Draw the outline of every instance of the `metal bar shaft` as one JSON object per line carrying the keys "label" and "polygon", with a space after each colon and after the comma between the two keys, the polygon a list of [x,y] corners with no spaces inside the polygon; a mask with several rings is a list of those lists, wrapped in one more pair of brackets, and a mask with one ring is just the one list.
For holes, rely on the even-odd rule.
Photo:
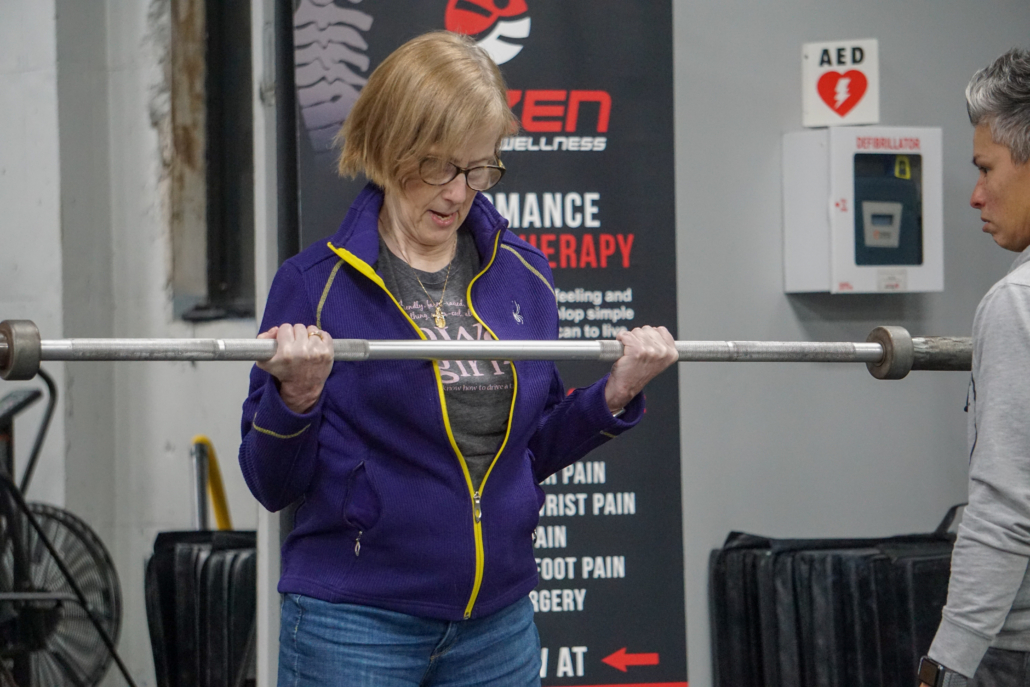
{"label": "metal bar shaft", "polygon": [[195,503],[194,523],[195,529],[201,531],[209,529],[208,506],[208,485],[209,457],[206,444],[198,442],[191,447],[191,456],[193,460],[193,480]]}
{"label": "metal bar shaft", "polygon": [[[570,341],[439,341],[408,340],[388,341],[343,339],[334,341],[335,360],[345,361],[421,359],[432,360],[472,359],[495,360],[615,361],[622,355],[622,343],[612,340]],[[216,360],[259,361],[272,358],[277,346],[275,340],[239,339],[66,339],[41,341],[41,360],[46,361],[159,361],[212,361]],[[711,362],[834,362],[875,363],[882,359],[885,349],[878,343],[825,342],[727,341],[676,341],[680,361]]]}

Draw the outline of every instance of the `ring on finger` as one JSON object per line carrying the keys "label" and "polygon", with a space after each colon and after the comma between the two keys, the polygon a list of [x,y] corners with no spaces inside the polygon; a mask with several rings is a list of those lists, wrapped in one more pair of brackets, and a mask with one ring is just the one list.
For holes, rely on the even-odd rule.
{"label": "ring on finger", "polygon": [[322,332],[322,330],[316,329],[316,330],[308,332],[308,336],[309,338],[313,337],[317,337],[321,338]]}

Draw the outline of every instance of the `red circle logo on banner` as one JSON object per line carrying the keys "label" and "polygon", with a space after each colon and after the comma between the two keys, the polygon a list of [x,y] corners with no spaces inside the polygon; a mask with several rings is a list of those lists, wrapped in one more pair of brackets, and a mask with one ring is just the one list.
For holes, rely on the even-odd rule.
{"label": "red circle logo on banner", "polygon": [[817,89],[820,96],[827,106],[839,115],[843,117],[857,105],[864,95],[867,89],[868,81],[863,72],[856,70],[850,70],[842,74],[834,71],[828,71],[821,76],[817,83]]}
{"label": "red circle logo on banner", "polygon": [[445,16],[445,28],[449,31],[474,36],[482,33],[492,28],[498,19],[512,17],[522,14],[528,11],[525,0],[448,0]]}

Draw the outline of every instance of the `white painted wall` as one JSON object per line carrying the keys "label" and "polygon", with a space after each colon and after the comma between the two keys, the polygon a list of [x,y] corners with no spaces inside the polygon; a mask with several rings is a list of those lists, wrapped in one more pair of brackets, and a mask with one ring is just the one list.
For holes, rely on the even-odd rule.
{"label": "white painted wall", "polygon": [[[978,299],[1005,270],[1011,258],[979,233],[975,213],[965,205],[974,177],[961,91],[972,72],[1012,45],[1024,44],[1030,24],[1030,7],[1005,0],[924,0],[884,4],[788,0],[766,7],[738,0],[674,1],[680,338],[860,340],[876,324],[902,324],[917,333],[966,334]],[[191,326],[171,319],[170,252],[161,144],[154,122],[166,109],[161,90],[168,1],[0,0],[0,319],[33,318],[46,336],[252,336],[256,326],[250,319]],[[731,528],[784,536],[870,535],[930,529],[949,504],[963,498],[965,474],[964,418],[965,374],[916,374],[901,382],[876,382],[859,367],[681,365],[684,515],[690,680],[697,687],[710,685],[706,557]],[[944,127],[946,289],[943,294],[836,297],[783,295],[781,267],[780,136],[800,128],[800,44],[807,41],[867,37],[880,39],[883,124]],[[239,410],[246,387],[247,364],[138,363],[53,366],[67,400],[57,417],[30,497],[67,506],[96,527],[111,550],[122,579],[125,605],[121,649],[140,685],[154,684],[143,602],[143,563],[157,531],[190,526],[189,442],[195,433],[209,433],[219,453],[236,527],[255,527],[258,513],[236,465]],[[258,282],[263,293],[275,256],[274,142],[270,108],[257,108]],[[24,455],[38,412],[17,425]],[[269,12],[270,1],[255,0],[256,11]]]}
{"label": "white painted wall", "polygon": [[[106,52],[106,13],[103,6],[68,0],[57,0],[56,9],[58,118],[60,158],[61,253],[63,258],[63,330],[87,337],[111,337],[114,305],[111,271],[110,188]],[[65,366],[66,378],[61,393],[68,440],[65,461],[66,507],[90,523],[103,541],[112,541],[116,497],[113,483],[115,446],[114,425],[113,364]]]}
{"label": "white painted wall", "polygon": [[[251,20],[252,73],[255,85],[254,112],[255,261],[255,312],[262,312],[271,282],[279,263],[278,257],[277,138],[277,103],[274,96],[276,77],[273,33],[275,17],[275,0],[253,0]],[[280,535],[279,516],[257,507],[257,528],[258,532],[256,645],[257,661],[256,669],[257,687],[271,687],[276,684],[278,672],[279,600],[277,585],[281,570],[279,553]]]}
{"label": "white painted wall", "polygon": [[[876,324],[898,324],[917,334],[968,335],[977,301],[1014,259],[980,232],[977,213],[966,204],[977,174],[970,163],[972,131],[965,116],[963,91],[972,73],[1012,46],[1027,46],[1030,6],[1005,0],[914,0],[902,3],[788,0],[772,3],[676,0],[674,4],[678,287],[680,338],[862,341]],[[932,530],[950,504],[964,500],[967,461],[964,406],[967,373],[914,373],[904,381],[878,382],[859,366],[698,364],[680,366],[684,524],[689,676],[691,687],[711,685],[707,581],[707,558],[731,530],[792,537],[872,536]],[[803,42],[879,38],[882,124],[943,127],[944,151],[945,291],[930,295],[785,296],[782,287],[781,135],[801,128],[801,46]]]}
{"label": "white painted wall", "polygon": [[[130,363],[118,365],[115,374],[115,508],[114,558],[120,572],[127,606],[121,648],[135,676],[151,675],[153,670],[143,602],[143,564],[158,531],[189,528],[191,521],[189,444],[196,433],[208,434],[218,452],[235,527],[255,528],[257,507],[246,488],[236,460],[239,437],[239,411],[247,389],[248,363]],[[111,186],[112,276],[115,296],[114,335],[126,337],[210,337],[243,338],[257,334],[253,320],[192,325],[172,319],[170,285],[170,239],[161,143],[154,122],[167,113],[167,96],[161,93],[168,29],[168,0],[156,0],[149,5],[133,0],[108,0],[109,121]]]}
{"label": "white painted wall", "polygon": [[[168,1],[111,0],[87,3],[76,0],[1,0],[0,5],[0,218],[0,319],[26,318],[37,322],[45,338],[88,336],[153,337],[250,337],[256,333],[253,319],[193,326],[172,320],[169,281],[170,250],[161,145],[154,123],[166,108],[161,92],[167,36]],[[122,584],[124,611],[120,650],[139,685],[153,685],[153,668],[143,600],[143,565],[158,531],[191,527],[190,442],[194,434],[208,434],[219,453],[235,527],[254,529],[258,511],[244,484],[237,463],[239,410],[246,391],[249,365],[242,363],[200,364],[176,363],[102,364],[47,365],[57,376],[64,396],[29,495],[33,499],[66,506],[96,528],[112,553]],[[23,466],[39,411],[18,422],[19,456]],[[123,684],[113,670],[105,684]],[[2,382],[0,394],[16,384]]]}
{"label": "white painted wall", "polygon": [[[62,334],[62,268],[57,90],[55,9],[53,0],[4,0],[0,5],[0,219],[0,319],[33,319],[47,338],[59,338]],[[65,422],[62,413],[57,412],[29,492],[31,499],[63,504],[65,496],[64,473]],[[17,470],[24,468],[45,405],[42,401],[21,416],[15,426]],[[40,384],[1,382],[0,396],[19,386],[36,386]],[[61,385],[64,372],[60,364],[46,367]]]}

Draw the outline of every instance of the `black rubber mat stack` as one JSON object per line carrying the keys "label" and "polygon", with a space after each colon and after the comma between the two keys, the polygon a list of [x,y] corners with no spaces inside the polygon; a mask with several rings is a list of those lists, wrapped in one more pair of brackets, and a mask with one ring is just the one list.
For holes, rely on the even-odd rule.
{"label": "black rubber mat stack", "polygon": [[145,588],[147,612],[158,687],[242,687],[253,684],[256,605],[256,538],[254,532],[230,531],[160,532],[155,540],[154,551],[146,566]]}
{"label": "black rubber mat stack", "polygon": [[805,540],[773,539],[735,532],[730,534],[723,548],[711,552],[709,585],[714,682],[717,687],[911,687],[920,656],[926,654],[938,625],[946,598],[954,536],[948,532],[958,507],[952,509],[934,533],[877,539]]}

